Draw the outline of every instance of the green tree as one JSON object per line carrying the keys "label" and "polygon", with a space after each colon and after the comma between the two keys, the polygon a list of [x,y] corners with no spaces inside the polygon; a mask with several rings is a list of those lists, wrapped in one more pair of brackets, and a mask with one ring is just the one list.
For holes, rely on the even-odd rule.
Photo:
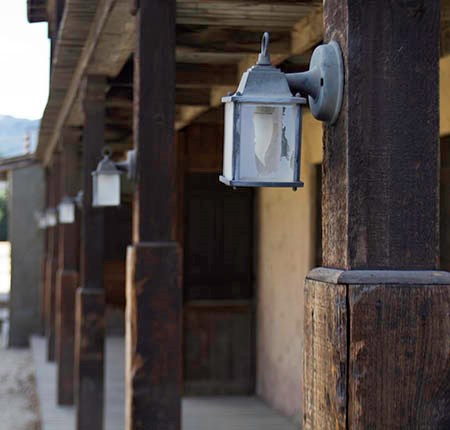
{"label": "green tree", "polygon": [[8,239],[8,200],[7,191],[2,191],[4,192],[0,192],[0,241],[7,241]]}

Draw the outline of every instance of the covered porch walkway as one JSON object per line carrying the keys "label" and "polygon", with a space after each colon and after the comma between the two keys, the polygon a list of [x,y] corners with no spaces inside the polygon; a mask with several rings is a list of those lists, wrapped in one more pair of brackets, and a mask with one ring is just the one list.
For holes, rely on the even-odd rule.
{"label": "covered porch walkway", "polygon": [[[183,399],[182,416],[182,430],[296,430],[295,425],[266,406],[262,401],[255,397],[213,397],[209,398],[187,398]],[[37,390],[40,404],[42,421],[42,430],[75,430],[75,409],[71,407],[61,407],[56,405],[56,365],[46,361],[46,346],[45,339],[40,337],[32,337],[32,349],[37,381]],[[105,430],[124,430],[124,339],[120,337],[108,337],[106,344]]]}

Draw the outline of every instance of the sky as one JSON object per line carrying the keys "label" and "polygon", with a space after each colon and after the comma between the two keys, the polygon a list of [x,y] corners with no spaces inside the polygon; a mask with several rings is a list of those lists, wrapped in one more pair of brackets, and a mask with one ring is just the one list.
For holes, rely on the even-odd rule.
{"label": "sky", "polygon": [[31,24],[27,22],[26,0],[0,0],[0,115],[10,115],[18,118],[35,119],[41,119],[48,97],[50,49],[46,23],[37,23]]}

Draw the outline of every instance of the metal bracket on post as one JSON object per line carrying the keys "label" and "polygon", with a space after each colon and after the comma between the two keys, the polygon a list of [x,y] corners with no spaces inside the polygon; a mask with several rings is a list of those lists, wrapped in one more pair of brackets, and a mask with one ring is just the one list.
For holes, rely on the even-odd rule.
{"label": "metal bracket on post", "polygon": [[300,73],[296,73],[286,74],[289,86],[294,93],[298,92],[302,95],[308,95],[309,103],[311,111],[314,117],[329,124],[333,124],[337,119],[340,112],[343,97],[344,71],[342,55],[341,50],[337,42],[332,41],[327,44],[318,46],[314,51],[311,58],[309,71]]}

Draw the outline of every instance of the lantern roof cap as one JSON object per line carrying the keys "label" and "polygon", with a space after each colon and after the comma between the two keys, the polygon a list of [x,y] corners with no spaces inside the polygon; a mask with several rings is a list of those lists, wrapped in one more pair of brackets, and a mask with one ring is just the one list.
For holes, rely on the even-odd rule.
{"label": "lantern roof cap", "polygon": [[268,50],[269,40],[269,33],[264,33],[261,50],[256,64],[250,68],[243,74],[236,93],[221,99],[223,103],[234,101],[242,103],[281,104],[306,104],[306,99],[298,95],[294,96],[291,91],[285,74],[280,70],[271,64]]}
{"label": "lantern roof cap", "polygon": [[96,176],[101,174],[106,175],[115,175],[123,173],[117,168],[116,164],[111,158],[111,151],[108,147],[107,149],[104,149],[103,154],[104,155],[102,160],[98,163],[97,168],[93,173],[91,174]]}

